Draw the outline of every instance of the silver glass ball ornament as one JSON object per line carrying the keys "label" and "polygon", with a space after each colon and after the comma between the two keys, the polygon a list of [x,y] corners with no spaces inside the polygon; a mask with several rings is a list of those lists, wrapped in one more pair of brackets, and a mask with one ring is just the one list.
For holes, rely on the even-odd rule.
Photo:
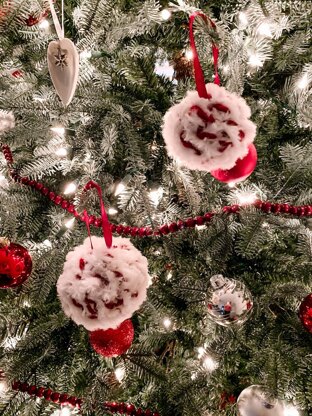
{"label": "silver glass ball ornament", "polygon": [[259,385],[252,385],[242,391],[238,398],[237,403],[238,410],[239,412],[239,416],[286,416],[285,412],[286,408],[282,400],[277,399],[271,392],[264,387]]}
{"label": "silver glass ball ornament", "polygon": [[208,317],[216,323],[225,326],[235,325],[240,324],[246,321],[250,315],[253,305],[252,297],[250,292],[243,283],[237,280],[224,277],[221,275],[215,275],[210,278],[211,287],[206,296],[206,302]]}

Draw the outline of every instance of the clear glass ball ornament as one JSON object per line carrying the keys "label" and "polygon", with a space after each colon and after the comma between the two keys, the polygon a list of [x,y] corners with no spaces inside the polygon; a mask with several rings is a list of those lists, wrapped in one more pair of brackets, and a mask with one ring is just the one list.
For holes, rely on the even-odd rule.
{"label": "clear glass ball ornament", "polygon": [[215,275],[210,278],[211,287],[206,296],[206,304],[208,313],[208,317],[216,323],[224,326],[228,326],[237,324],[241,324],[247,320],[250,315],[253,305],[252,297],[250,292],[243,283],[237,280],[224,277],[221,275]]}
{"label": "clear glass ball ornament", "polygon": [[277,399],[271,392],[264,387],[259,385],[252,385],[242,391],[238,398],[237,403],[238,410],[240,416],[284,416],[288,413],[285,413],[286,408],[282,400]]}

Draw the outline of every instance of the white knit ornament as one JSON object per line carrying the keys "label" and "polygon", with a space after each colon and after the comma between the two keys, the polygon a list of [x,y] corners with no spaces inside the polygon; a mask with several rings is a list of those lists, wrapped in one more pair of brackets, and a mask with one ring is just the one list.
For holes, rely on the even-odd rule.
{"label": "white knit ornament", "polygon": [[0,133],[4,132],[11,129],[15,126],[15,121],[14,116],[12,112],[8,112],[6,111],[0,110]]}
{"label": "white knit ornament", "polygon": [[148,273],[148,261],[133,245],[129,239],[118,237],[113,239],[112,247],[108,250],[103,239],[99,237],[92,237],[93,250],[88,237],[82,245],[76,247],[73,251],[68,253],[62,274],[59,278],[57,284],[57,290],[64,312],[78,324],[83,325],[87,330],[92,331],[99,329],[117,328],[122,322],[131,317],[146,299],[147,288],[150,283],[151,279]]}
{"label": "white knit ornament", "polygon": [[251,112],[249,107],[244,99],[215,84],[209,83],[206,87],[208,99],[199,97],[198,91],[189,91],[183,100],[169,109],[164,117],[163,136],[166,143],[168,153],[171,157],[190,169],[206,171],[212,171],[218,169],[227,170],[234,167],[238,159],[245,157],[248,153],[248,147],[254,140],[256,133],[256,125],[250,120]]}

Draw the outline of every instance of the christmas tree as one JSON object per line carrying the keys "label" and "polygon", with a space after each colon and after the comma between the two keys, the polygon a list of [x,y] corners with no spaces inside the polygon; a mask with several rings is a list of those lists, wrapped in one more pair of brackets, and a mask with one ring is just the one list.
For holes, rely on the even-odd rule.
{"label": "christmas tree", "polygon": [[[207,1],[65,0],[64,4],[43,0],[7,0],[0,5],[0,123],[2,151],[0,159],[0,233],[1,395],[0,416],[74,415],[215,416],[306,416],[312,414],[312,268],[312,174],[311,115],[312,55],[311,38],[312,4],[310,0],[215,0]],[[194,79],[194,47],[189,47],[189,17],[194,16],[194,37],[205,80],[218,92],[218,76],[222,87],[235,95],[233,115],[244,98],[252,113],[250,118],[257,128],[254,143],[258,156],[257,166],[244,181],[220,181],[212,169],[194,169],[174,155],[177,145],[170,152],[162,134],[164,114],[198,86]],[[215,113],[224,118],[231,110],[220,101],[212,106],[209,121],[197,105],[189,109],[184,120],[195,120],[207,126],[215,123]],[[239,130],[240,117],[226,120],[218,155],[228,152],[230,129],[239,131],[241,146],[247,131]],[[85,287],[81,304],[77,294],[86,281],[86,274],[101,285],[105,298],[100,306],[94,302],[91,286]],[[197,157],[203,154],[182,132],[177,141],[183,152]],[[62,39],[62,31],[71,42],[47,56],[48,43]],[[201,143],[214,143],[215,134],[199,129],[196,134]],[[109,291],[116,280],[125,295],[111,300]],[[71,75],[60,87],[56,84],[66,73]],[[250,146],[233,164],[250,154]],[[101,189],[105,207],[100,215]],[[115,235],[110,249],[110,230]]]}

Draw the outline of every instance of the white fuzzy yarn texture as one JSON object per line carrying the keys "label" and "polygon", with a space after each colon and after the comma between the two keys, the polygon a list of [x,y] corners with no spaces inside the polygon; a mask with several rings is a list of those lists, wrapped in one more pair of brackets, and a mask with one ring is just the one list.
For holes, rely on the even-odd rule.
{"label": "white fuzzy yarn texture", "polygon": [[12,112],[7,112],[3,110],[0,110],[0,133],[4,132],[13,128],[14,128],[15,124],[15,121],[14,116]]}
{"label": "white fuzzy yarn texture", "polygon": [[103,238],[92,236],[93,250],[91,248],[90,241],[88,237],[82,245],[75,247],[73,251],[68,253],[62,274],[59,278],[57,284],[57,291],[65,314],[77,323],[82,325],[88,330],[116,328],[125,320],[131,317],[134,312],[139,309],[141,305],[146,299],[147,289],[151,281],[148,271],[148,261],[133,245],[128,238],[114,237],[112,247],[108,250]]}
{"label": "white fuzzy yarn texture", "polygon": [[[256,133],[256,125],[250,120],[251,112],[249,107],[244,99],[215,84],[210,83],[205,85],[210,99],[200,98],[197,91],[189,91],[183,100],[169,109],[164,117],[163,134],[169,156],[190,169],[209,171],[220,169],[226,170],[234,167],[237,160],[245,157],[248,153],[248,147],[254,140]],[[230,111],[221,111],[215,107],[221,104]],[[197,112],[198,107],[205,113],[205,117],[200,117]],[[182,139],[187,146],[183,145]],[[208,120],[204,120],[206,116]]]}

